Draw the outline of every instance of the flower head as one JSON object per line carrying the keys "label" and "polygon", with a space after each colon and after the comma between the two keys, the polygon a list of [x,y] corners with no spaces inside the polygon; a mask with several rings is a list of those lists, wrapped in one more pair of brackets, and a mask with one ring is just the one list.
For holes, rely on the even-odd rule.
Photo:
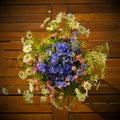
{"label": "flower head", "polygon": [[30,45],[24,45],[23,50],[25,53],[28,53],[32,51],[32,46]]}
{"label": "flower head", "polygon": [[32,58],[33,57],[29,54],[25,54],[23,58],[23,62],[26,63],[27,63],[31,62]]}

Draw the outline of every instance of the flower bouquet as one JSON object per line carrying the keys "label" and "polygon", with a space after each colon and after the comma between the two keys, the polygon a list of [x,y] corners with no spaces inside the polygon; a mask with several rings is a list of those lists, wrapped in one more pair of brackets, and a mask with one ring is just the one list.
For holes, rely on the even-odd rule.
{"label": "flower bouquet", "polygon": [[[27,32],[26,37],[21,39],[23,46],[23,53],[18,56],[18,62],[21,69],[19,73],[19,77],[24,80],[24,79],[28,81],[29,87],[30,88],[23,93],[26,102],[33,102],[32,98],[33,98],[35,93],[40,93],[40,102],[50,101],[56,108],[62,109],[61,103],[65,103],[64,102],[70,95],[72,97],[83,103],[88,96],[88,91],[94,86],[98,87],[100,83],[99,80],[103,78],[105,73],[107,53],[108,49],[108,45],[106,44],[97,47],[93,50],[89,50],[85,45],[85,40],[80,40],[79,37],[81,35],[85,35],[85,37],[89,37],[90,31],[83,26],[78,22],[73,14],[67,14],[60,12],[53,21],[48,16],[41,25],[40,28],[47,31],[46,37],[39,37],[33,34],[29,31]],[[67,108],[69,109],[69,105]]]}

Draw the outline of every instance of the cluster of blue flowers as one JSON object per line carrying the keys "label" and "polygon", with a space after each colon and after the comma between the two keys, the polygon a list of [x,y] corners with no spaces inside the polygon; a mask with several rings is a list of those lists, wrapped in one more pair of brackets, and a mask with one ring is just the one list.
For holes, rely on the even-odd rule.
{"label": "cluster of blue flowers", "polygon": [[[41,73],[46,76],[51,80],[52,84],[57,86],[59,88],[68,86],[67,85],[65,80],[66,80],[70,82],[71,82],[75,79],[73,77],[74,75],[72,70],[72,66],[76,65],[75,64],[74,59],[75,55],[80,54],[81,50],[80,49],[80,44],[73,38],[71,38],[69,43],[65,42],[56,42],[55,44],[51,45],[50,45],[49,49],[46,50],[46,54],[49,56],[49,60],[45,60],[43,63],[39,62],[38,61],[37,67],[39,72],[43,72]],[[82,73],[82,70],[80,69],[79,68],[76,72],[76,73],[79,77]],[[84,64],[80,66],[83,67],[81,68],[85,69],[85,64]]]}

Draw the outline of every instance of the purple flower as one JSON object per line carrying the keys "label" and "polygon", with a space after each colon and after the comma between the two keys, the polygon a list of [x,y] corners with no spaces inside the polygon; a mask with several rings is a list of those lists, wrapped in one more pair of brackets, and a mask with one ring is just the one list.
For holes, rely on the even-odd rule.
{"label": "purple flower", "polygon": [[58,81],[57,80],[56,85],[57,87],[61,89],[62,88],[67,86],[66,82]]}
{"label": "purple flower", "polygon": [[76,72],[76,75],[80,76],[81,75],[82,75],[83,70],[82,69],[78,69]]}
{"label": "purple flower", "polygon": [[77,36],[78,36],[78,32],[77,31],[73,31],[72,33]]}
{"label": "purple flower", "polygon": [[77,39],[75,37],[71,37],[70,40],[70,42],[73,42]]}
{"label": "purple flower", "polygon": [[39,62],[39,64],[38,62],[36,66],[38,69],[38,71],[44,73],[45,71],[45,65]]}
{"label": "purple flower", "polygon": [[72,75],[69,75],[66,77],[66,81],[73,81],[74,79]]}
{"label": "purple flower", "polygon": [[83,63],[82,65],[81,63],[81,69],[85,69],[86,67],[87,66]]}

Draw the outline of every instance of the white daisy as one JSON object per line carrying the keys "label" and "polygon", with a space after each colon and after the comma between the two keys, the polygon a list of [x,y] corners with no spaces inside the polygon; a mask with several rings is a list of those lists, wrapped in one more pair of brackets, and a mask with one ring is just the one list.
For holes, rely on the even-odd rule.
{"label": "white daisy", "polygon": [[79,93],[81,94],[77,95],[78,99],[80,102],[84,102],[86,98],[86,94]]}
{"label": "white daisy", "polygon": [[28,63],[32,60],[32,56],[29,54],[25,54],[23,57],[23,61],[24,63]]}
{"label": "white daisy", "polygon": [[32,32],[31,31],[27,31],[26,36],[29,40],[30,39],[32,38]]}
{"label": "white daisy", "polygon": [[75,16],[73,14],[69,13],[67,16],[67,19],[70,21],[74,21],[75,20]]}
{"label": "white daisy", "polygon": [[19,73],[19,77],[23,80],[27,78],[27,76],[25,72],[21,71]]}
{"label": "white daisy", "polygon": [[85,34],[86,32],[86,28],[82,26],[78,26],[80,27],[78,28],[79,30],[80,35],[81,34]]}
{"label": "white daisy", "polygon": [[70,22],[70,24],[69,24],[72,29],[78,29],[79,27],[79,22]]}
{"label": "white daisy", "polygon": [[30,53],[28,52],[32,51],[32,46],[30,45],[24,45],[23,47],[23,51],[26,53]]}
{"label": "white daisy", "polygon": [[26,68],[25,73],[28,75],[26,76],[30,76],[34,73],[33,72],[31,68]]}
{"label": "white daisy", "polygon": [[83,88],[84,86],[85,90],[90,90],[92,86],[87,80],[86,82],[84,82]]}
{"label": "white daisy", "polygon": [[2,92],[4,95],[8,95],[8,89],[4,87],[2,88]]}

